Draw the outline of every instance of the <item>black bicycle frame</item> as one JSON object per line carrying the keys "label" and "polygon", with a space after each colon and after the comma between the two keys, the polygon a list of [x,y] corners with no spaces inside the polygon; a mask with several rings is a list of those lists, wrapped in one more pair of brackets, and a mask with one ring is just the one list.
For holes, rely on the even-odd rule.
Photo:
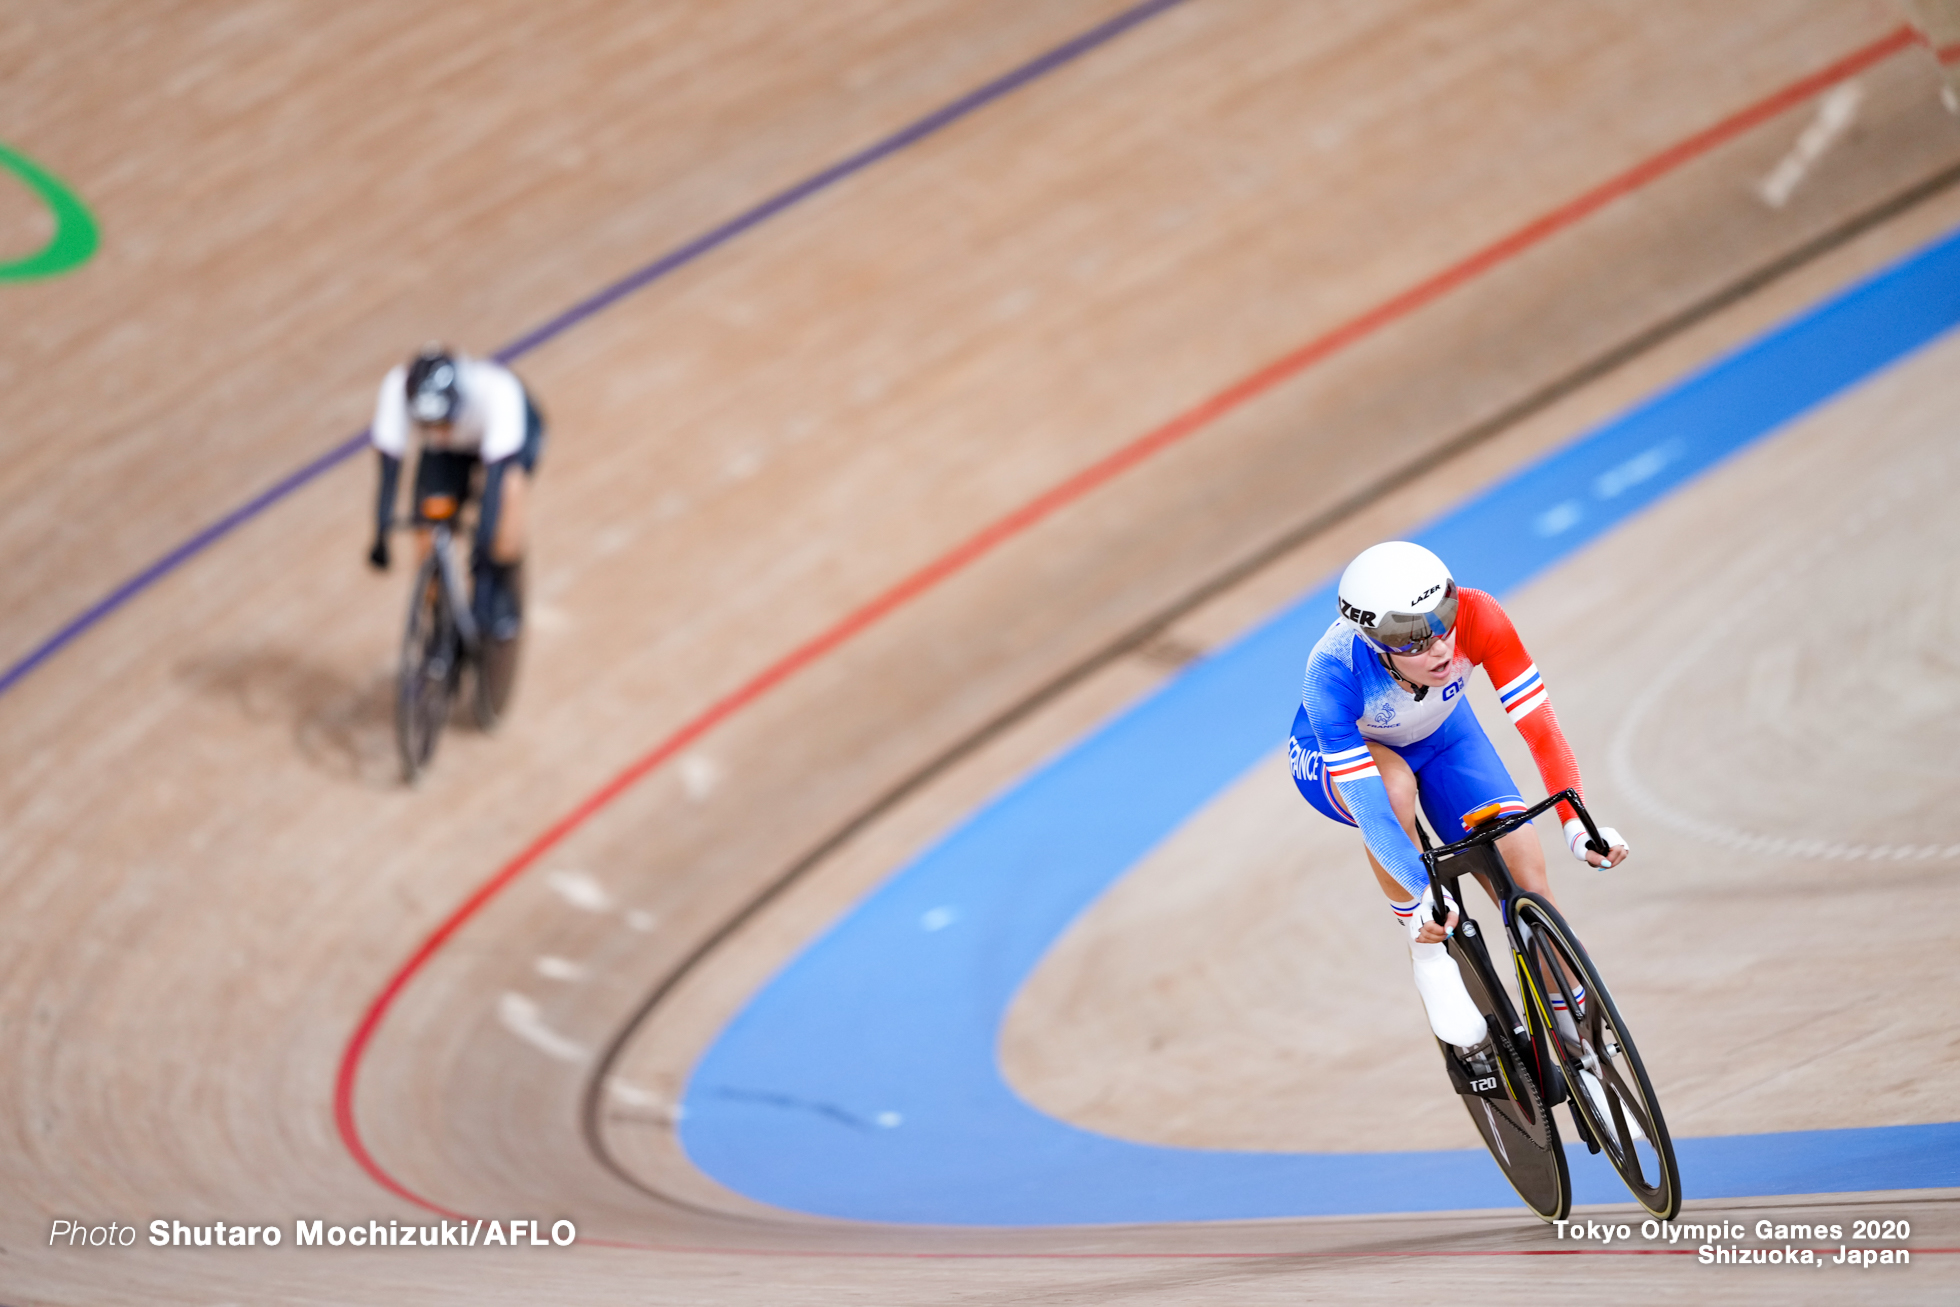
{"label": "black bicycle frame", "polygon": [[[1609,851],[1575,790],[1567,789],[1512,817],[1482,826],[1463,839],[1439,848],[1431,846],[1427,831],[1419,827],[1423,848],[1422,858],[1433,882],[1455,899],[1459,912],[1456,957],[1470,964],[1511,1032],[1514,1043],[1527,1044],[1539,1092],[1547,1109],[1566,1099],[1565,1085],[1556,1059],[1549,1055],[1549,1037],[1538,1005],[1529,1000],[1538,983],[1526,974],[1521,959],[1529,953],[1518,933],[1510,905],[1519,891],[1494,844],[1561,802],[1571,804],[1590,836],[1589,846],[1603,855]],[[1479,926],[1467,913],[1467,897],[1460,891],[1459,880],[1467,873],[1480,875],[1501,913],[1517,973],[1519,992],[1526,1000],[1523,1020],[1498,979]],[[1434,911],[1438,925],[1447,921],[1447,909],[1439,893]]]}
{"label": "black bicycle frame", "polygon": [[476,655],[480,642],[470,601],[470,591],[463,577],[461,561],[451,524],[447,522],[433,523],[431,549],[438,562],[438,574],[466,657]]}

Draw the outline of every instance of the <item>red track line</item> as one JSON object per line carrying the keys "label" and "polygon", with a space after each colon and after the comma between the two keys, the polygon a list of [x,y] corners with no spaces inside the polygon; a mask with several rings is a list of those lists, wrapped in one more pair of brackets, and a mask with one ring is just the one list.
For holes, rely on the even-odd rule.
{"label": "red track line", "polygon": [[711,705],[578,804],[496,872],[435,929],[373,999],[345,1047],[336,1078],[334,1109],[338,1131],[352,1158],[382,1187],[414,1204],[452,1218],[461,1216],[405,1188],[375,1161],[361,1138],[353,1107],[360,1064],[378,1026],[409,981],[464,923],[543,855],[645,775],[765,693],[948,577],[1144,460],[1187,437],[1323,359],[1424,306],[1624,196],[1915,42],[1913,29],[1904,26],[1646,160],[1401,293],[1273,361],[1069,477],[893,585]]}

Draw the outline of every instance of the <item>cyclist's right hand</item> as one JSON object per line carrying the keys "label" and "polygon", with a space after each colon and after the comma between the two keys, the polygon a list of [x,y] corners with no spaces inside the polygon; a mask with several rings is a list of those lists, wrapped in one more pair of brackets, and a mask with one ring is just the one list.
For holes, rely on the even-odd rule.
{"label": "cyclist's right hand", "polygon": [[378,535],[368,555],[368,559],[370,566],[379,571],[385,571],[389,568],[391,560],[387,537]]}
{"label": "cyclist's right hand", "polygon": [[1427,944],[1444,942],[1453,932],[1459,919],[1458,906],[1453,897],[1445,890],[1441,892],[1447,915],[1446,922],[1439,924],[1435,919],[1434,907],[1438,888],[1433,882],[1425,889],[1419,909],[1409,918],[1409,928],[1414,942]]}

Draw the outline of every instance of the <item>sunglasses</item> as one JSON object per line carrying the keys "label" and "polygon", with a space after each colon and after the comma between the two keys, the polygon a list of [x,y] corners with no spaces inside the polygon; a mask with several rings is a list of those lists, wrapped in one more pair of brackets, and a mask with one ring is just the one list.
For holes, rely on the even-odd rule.
{"label": "sunglasses", "polygon": [[1451,582],[1442,601],[1431,612],[1418,614],[1393,612],[1384,614],[1372,625],[1361,629],[1367,638],[1388,653],[1405,656],[1420,654],[1451,633],[1457,619],[1458,601],[1455,586]]}

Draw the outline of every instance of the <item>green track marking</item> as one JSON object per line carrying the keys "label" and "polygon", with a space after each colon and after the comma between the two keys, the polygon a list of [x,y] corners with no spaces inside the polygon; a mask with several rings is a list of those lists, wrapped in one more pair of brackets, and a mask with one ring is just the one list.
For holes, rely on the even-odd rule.
{"label": "green track marking", "polygon": [[0,282],[36,279],[59,275],[83,264],[93,255],[98,243],[96,222],[83,203],[66,185],[31,160],[0,143],[0,165],[16,174],[46,203],[55,222],[54,235],[41,250],[22,259],[0,263]]}

